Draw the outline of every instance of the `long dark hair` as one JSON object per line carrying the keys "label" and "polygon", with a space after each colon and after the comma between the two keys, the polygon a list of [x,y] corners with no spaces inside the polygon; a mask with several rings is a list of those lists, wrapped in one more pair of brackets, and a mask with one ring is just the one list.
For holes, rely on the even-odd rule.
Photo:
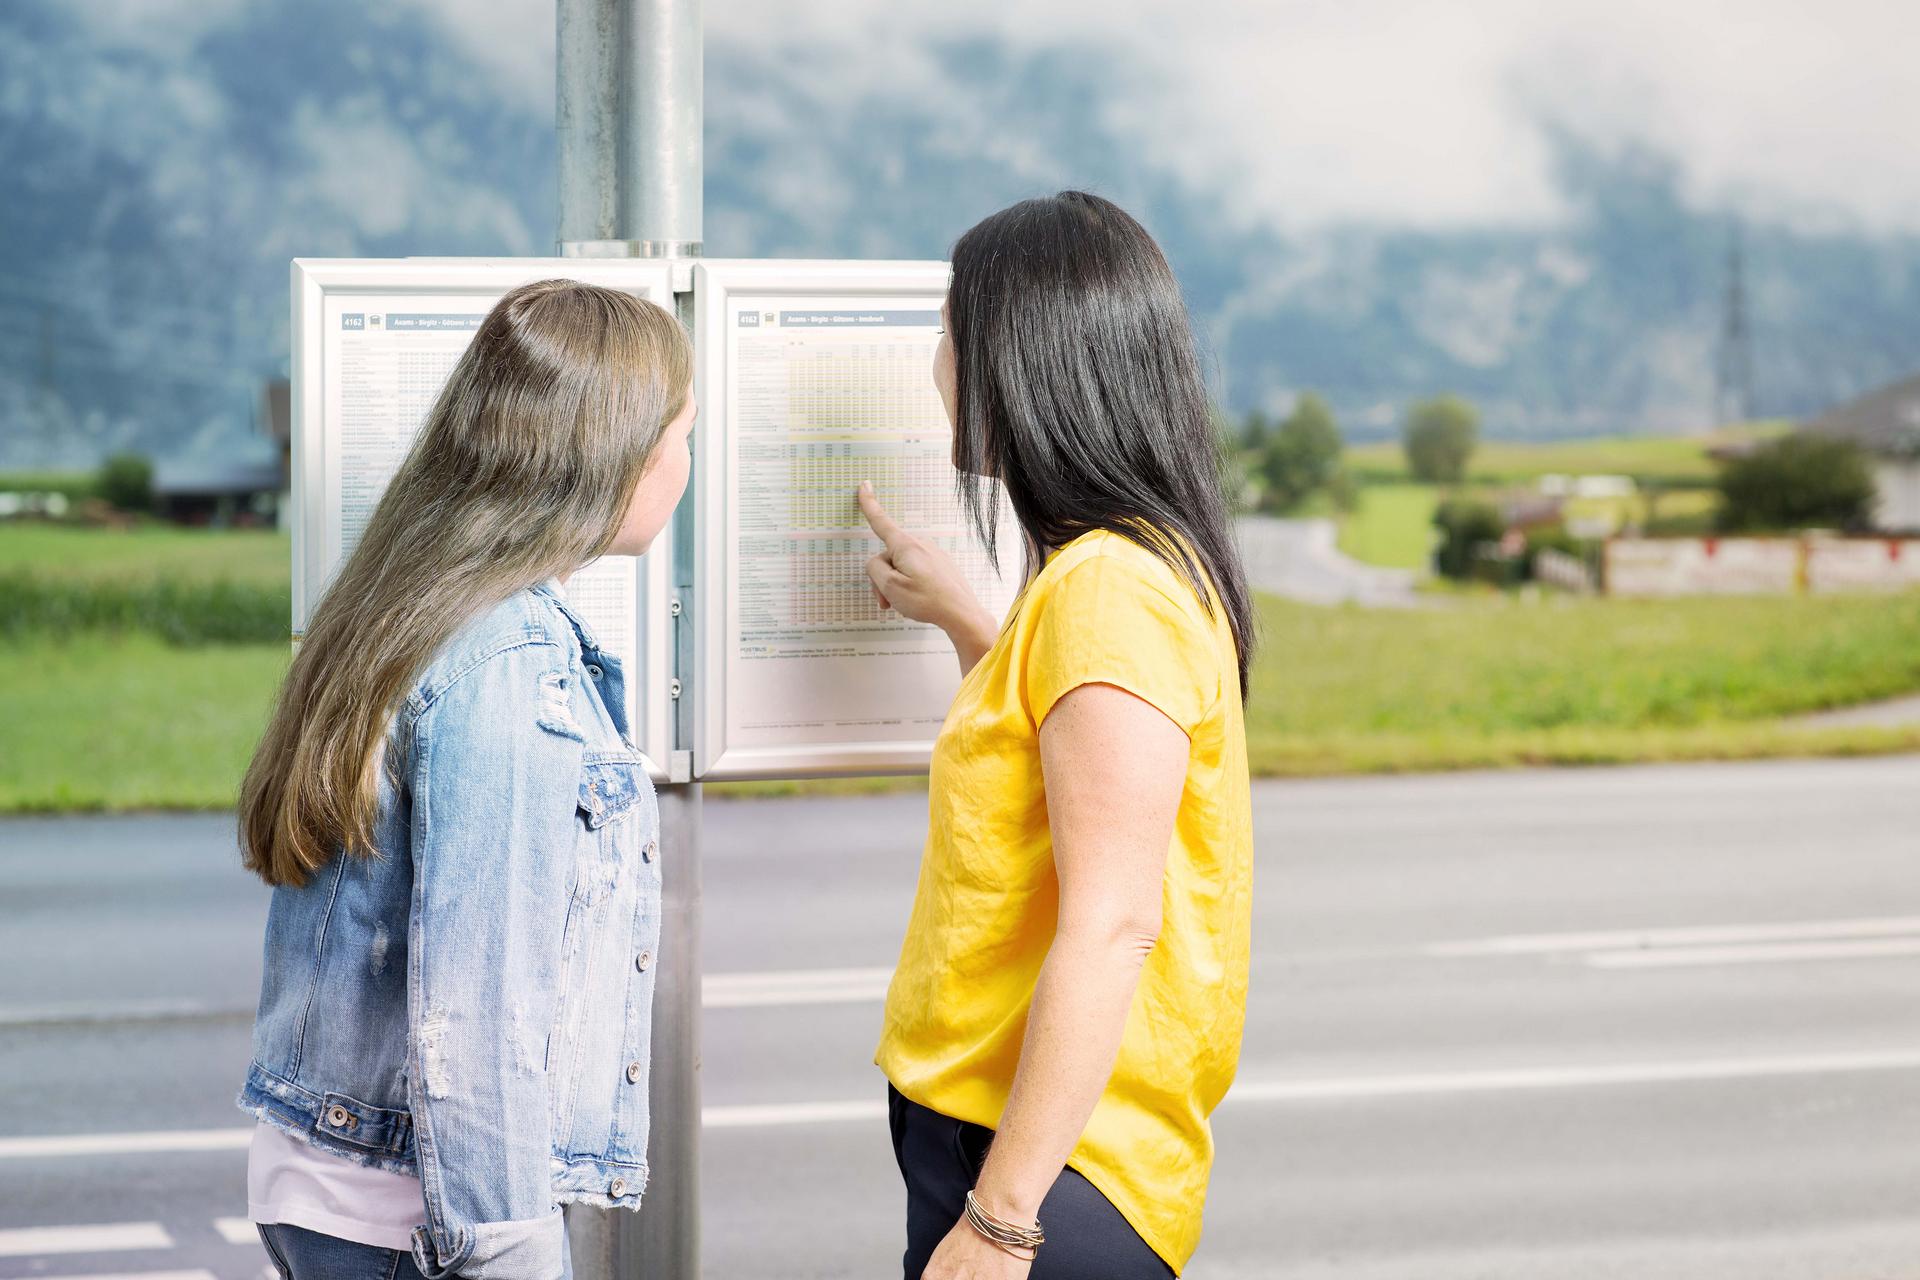
{"label": "long dark hair", "polygon": [[1025,538],[1026,576],[1031,581],[1046,553],[1089,531],[1103,528],[1143,546],[1188,580],[1210,617],[1209,580],[1227,612],[1238,654],[1241,697],[1246,697],[1256,629],[1249,590],[1230,526],[1223,477],[1223,443],[1214,425],[1183,297],[1163,253],[1141,225],[1112,202],[1081,191],[1020,202],[983,220],[959,238],[953,250],[947,324],[956,362],[956,462],[961,499],[988,548],[996,545],[997,497],[987,477],[1001,481]]}

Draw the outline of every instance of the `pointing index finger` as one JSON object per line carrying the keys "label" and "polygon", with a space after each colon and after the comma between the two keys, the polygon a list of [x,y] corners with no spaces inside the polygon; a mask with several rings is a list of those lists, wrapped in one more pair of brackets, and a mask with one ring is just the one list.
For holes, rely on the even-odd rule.
{"label": "pointing index finger", "polygon": [[857,491],[857,498],[863,513],[874,531],[891,550],[904,531],[885,510],[876,495],[870,481],[863,480]]}

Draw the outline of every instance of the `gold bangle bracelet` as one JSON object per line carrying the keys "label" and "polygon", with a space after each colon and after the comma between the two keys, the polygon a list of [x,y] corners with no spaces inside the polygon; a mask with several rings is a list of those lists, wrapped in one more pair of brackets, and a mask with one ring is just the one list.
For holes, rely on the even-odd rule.
{"label": "gold bangle bracelet", "polygon": [[1046,1239],[1038,1221],[1031,1227],[1023,1227],[996,1217],[979,1204],[974,1192],[970,1190],[966,1196],[966,1218],[975,1231],[1008,1252],[1030,1261]]}

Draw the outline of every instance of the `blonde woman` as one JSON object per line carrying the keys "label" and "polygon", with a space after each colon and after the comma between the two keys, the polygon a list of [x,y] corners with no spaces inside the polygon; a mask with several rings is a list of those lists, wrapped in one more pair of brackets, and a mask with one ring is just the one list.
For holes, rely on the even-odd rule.
{"label": "blonde woman", "polygon": [[249,1212],[284,1280],[544,1279],[567,1274],[561,1203],[637,1208],[645,1182],[650,1013],[660,926],[660,861],[654,793],[625,724],[624,671],[566,600],[567,577],[601,554],[642,555],[666,523],[687,482],[692,404],[690,343],[671,314],[622,292],[556,279],[514,289],[484,318],[355,549],[315,611],[243,786],[240,823],[245,865],[274,887],[252,1059],[238,1102],[258,1119],[248,1167]]}
{"label": "blonde woman", "polygon": [[912,917],[889,994],[878,1060],[888,1079],[893,1141],[907,1191],[907,1280],[1153,1280],[1180,1272],[1197,1246],[1213,1150],[1209,1118],[1237,1068],[1248,969],[1253,846],[1242,708],[1254,638],[1250,597],[1229,528],[1216,439],[1180,292],[1157,244],[1110,201],[1071,191],[989,216],[958,241],[933,376],[955,426],[954,458],[978,525],[993,540],[986,476],[1005,487],[1027,552],[1028,580],[1005,621],[987,614],[941,549],[894,524],[864,487],[859,497],[885,547],[867,566],[881,603],[947,630],[966,674],[935,743],[930,775],[930,824]]}

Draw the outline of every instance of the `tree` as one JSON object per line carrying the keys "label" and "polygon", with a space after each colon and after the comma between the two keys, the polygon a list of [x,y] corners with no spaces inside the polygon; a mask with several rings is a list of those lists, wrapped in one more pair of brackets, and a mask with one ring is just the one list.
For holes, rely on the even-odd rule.
{"label": "tree", "polygon": [[1877,489],[1871,465],[1865,453],[1851,441],[1796,432],[1764,443],[1746,455],[1723,463],[1718,483],[1722,502],[1716,525],[1726,531],[1786,530],[1809,527],[1857,528],[1870,522]]}
{"label": "tree", "polygon": [[1505,533],[1505,523],[1499,511],[1487,503],[1465,499],[1449,499],[1439,504],[1432,521],[1441,531],[1441,540],[1435,552],[1435,568],[1443,577],[1465,581],[1472,576],[1478,550],[1483,544],[1498,543]]}
{"label": "tree", "polygon": [[1249,412],[1244,421],[1241,436],[1243,446],[1252,451],[1263,453],[1268,444],[1272,429],[1270,422],[1263,411],[1257,408]]}
{"label": "tree", "polygon": [[1282,511],[1294,509],[1309,496],[1331,484],[1339,472],[1343,443],[1340,429],[1324,399],[1309,391],[1300,397],[1291,415],[1281,423],[1263,451],[1261,468],[1271,505]]}
{"label": "tree", "polygon": [[1443,395],[1415,402],[1410,408],[1403,430],[1403,446],[1411,472],[1416,479],[1428,483],[1453,484],[1462,481],[1478,439],[1479,420],[1477,411],[1468,401],[1453,395]]}
{"label": "tree", "polygon": [[99,494],[114,508],[128,512],[149,511],[153,505],[153,466],[145,456],[132,453],[120,453],[108,457],[101,466],[96,483]]}

